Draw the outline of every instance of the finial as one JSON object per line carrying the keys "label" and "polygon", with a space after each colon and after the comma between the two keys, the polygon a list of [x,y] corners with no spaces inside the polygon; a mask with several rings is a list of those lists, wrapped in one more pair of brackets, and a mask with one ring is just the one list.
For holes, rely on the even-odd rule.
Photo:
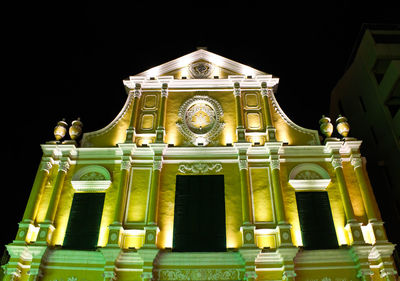
{"label": "finial", "polygon": [[331,137],[333,130],[333,125],[331,124],[331,120],[330,118],[325,116],[326,115],[322,115],[322,117],[319,121],[320,127],[320,132],[327,138]]}
{"label": "finial", "polygon": [[62,121],[59,121],[54,129],[53,133],[54,133],[55,138],[57,142],[61,140],[61,139],[65,137],[66,132],[68,124],[65,122],[65,118],[63,118]]}
{"label": "finial", "polygon": [[77,118],[77,119],[73,121],[71,127],[69,129],[69,133],[71,140],[75,140],[81,135],[82,131],[83,123],[80,121],[80,117]]}
{"label": "finial", "polygon": [[350,129],[350,126],[346,117],[345,117],[340,114],[339,114],[337,119],[336,120],[336,128],[339,134],[343,136],[345,138],[347,137]]}

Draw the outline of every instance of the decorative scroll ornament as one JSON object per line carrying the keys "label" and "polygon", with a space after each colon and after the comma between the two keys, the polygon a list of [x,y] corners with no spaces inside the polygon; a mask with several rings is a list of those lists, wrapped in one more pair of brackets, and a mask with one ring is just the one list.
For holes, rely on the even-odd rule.
{"label": "decorative scroll ornament", "polygon": [[189,99],[181,105],[178,115],[181,119],[177,122],[177,126],[180,132],[189,142],[195,145],[207,145],[219,135],[223,129],[224,123],[220,120],[223,115],[222,107],[217,101],[207,96],[197,95],[190,99]]}
{"label": "decorative scroll ornament", "polygon": [[189,65],[189,70],[192,78],[199,79],[203,79],[208,78],[210,77],[212,73],[214,68],[212,64],[205,62],[199,62]]}
{"label": "decorative scroll ornament", "polygon": [[190,163],[188,164],[183,164],[179,166],[178,170],[180,173],[187,174],[204,174],[212,172],[218,173],[219,172],[223,169],[221,164],[217,163]]}

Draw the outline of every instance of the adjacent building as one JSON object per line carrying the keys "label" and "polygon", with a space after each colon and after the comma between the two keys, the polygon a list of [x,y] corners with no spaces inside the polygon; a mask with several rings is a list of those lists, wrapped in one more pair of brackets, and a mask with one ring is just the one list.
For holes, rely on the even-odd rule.
{"label": "adjacent building", "polygon": [[[331,97],[331,116],[336,116],[340,113],[348,117],[352,126],[352,135],[363,139],[364,143],[361,148],[362,153],[367,156],[367,169],[370,176],[376,197],[384,219],[387,223],[388,235],[392,242],[400,245],[400,127],[400,25],[370,25],[363,25],[360,37],[348,68],[333,90]],[[400,265],[400,249],[398,245],[396,254],[398,267]]]}
{"label": "adjacent building", "polygon": [[[119,114],[108,126],[97,131],[84,133],[78,142],[81,126],[80,120],[75,120],[69,128],[65,121],[60,121],[55,130],[56,140],[42,144],[43,156],[15,240],[6,245],[10,258],[4,268],[6,280],[307,280],[393,280],[397,277],[392,258],[394,245],[388,240],[360,150],[362,141],[352,138],[331,138],[328,132],[322,145],[318,131],[300,127],[290,120],[280,107],[275,97],[279,79],[271,75],[199,48],[199,50],[123,80],[127,93],[126,102]],[[64,137],[68,128],[72,140]]]}

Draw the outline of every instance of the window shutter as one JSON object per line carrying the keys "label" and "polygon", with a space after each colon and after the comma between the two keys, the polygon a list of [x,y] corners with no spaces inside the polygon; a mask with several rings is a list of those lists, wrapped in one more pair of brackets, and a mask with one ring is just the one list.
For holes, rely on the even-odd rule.
{"label": "window shutter", "polygon": [[306,249],[330,249],[338,247],[337,239],[331,212],[329,200],[327,192],[296,192],[296,198],[300,223],[302,235],[303,245]]}
{"label": "window shutter", "polygon": [[222,175],[204,176],[184,176],[178,175],[176,181],[173,246],[174,251],[226,251],[226,246],[225,208],[224,195],[224,179]]}
{"label": "window shutter", "polygon": [[105,193],[75,193],[72,204],[67,228],[63,244],[63,248],[76,249],[92,250],[97,247],[100,225],[104,203]]}

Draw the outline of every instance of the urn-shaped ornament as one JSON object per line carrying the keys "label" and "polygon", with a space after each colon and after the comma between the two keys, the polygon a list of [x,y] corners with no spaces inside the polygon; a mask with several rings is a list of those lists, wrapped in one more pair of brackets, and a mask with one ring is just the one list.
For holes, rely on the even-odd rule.
{"label": "urn-shaped ornament", "polygon": [[62,121],[59,121],[54,129],[54,134],[56,141],[60,141],[61,139],[65,137],[67,129],[68,124],[65,121],[65,119],[62,119]]}
{"label": "urn-shaped ornament", "polygon": [[339,134],[343,136],[343,137],[347,137],[350,129],[350,126],[348,122],[347,123],[347,118],[339,114],[338,118],[336,120],[336,128]]}
{"label": "urn-shaped ornament", "polygon": [[327,138],[331,137],[333,130],[333,126],[330,118],[325,116],[326,115],[322,115],[322,117],[319,121],[320,126],[320,130],[321,134],[325,136]]}
{"label": "urn-shaped ornament", "polygon": [[69,129],[69,134],[71,139],[74,140],[75,140],[81,135],[82,131],[83,124],[82,123],[78,117],[76,121],[75,119],[72,123],[71,127]]}

